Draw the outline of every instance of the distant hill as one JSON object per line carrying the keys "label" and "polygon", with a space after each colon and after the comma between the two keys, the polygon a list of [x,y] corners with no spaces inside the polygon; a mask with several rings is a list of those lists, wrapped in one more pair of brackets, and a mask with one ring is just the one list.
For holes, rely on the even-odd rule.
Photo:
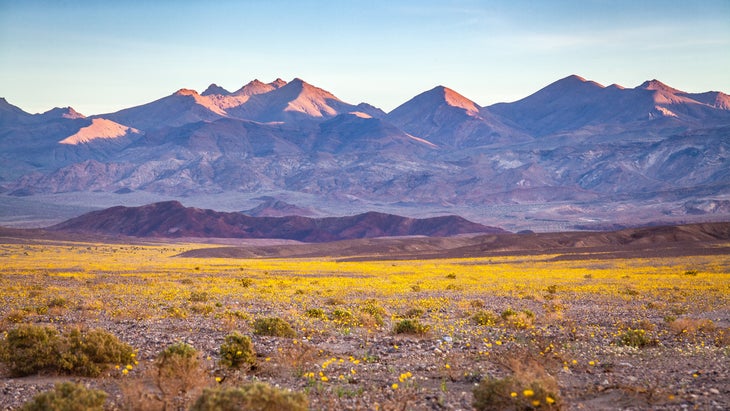
{"label": "distant hill", "polygon": [[700,255],[728,255],[730,251],[730,222],[672,226],[649,227],[608,232],[578,232],[514,234],[507,233],[448,238],[399,238],[361,239],[318,244],[294,244],[236,247],[209,247],[191,250],[181,254],[182,257],[205,258],[304,258],[329,257],[345,260],[412,259],[469,258],[494,256],[543,255],[547,258],[559,260],[670,257]]}
{"label": "distant hill", "polygon": [[444,237],[470,233],[503,233],[502,229],[480,225],[456,216],[447,216],[419,219],[408,218],[389,214],[371,212],[354,216],[340,217],[312,218],[299,216],[277,217],[254,217],[239,213],[225,213],[195,208],[187,208],[177,201],[169,201],[138,207],[114,207],[85,214],[49,228],[52,231],[60,231],[78,234],[119,235],[139,237],[169,238],[192,237],[219,238],[264,238],[287,239],[309,242],[324,242],[349,239],[398,236],[433,236]]}

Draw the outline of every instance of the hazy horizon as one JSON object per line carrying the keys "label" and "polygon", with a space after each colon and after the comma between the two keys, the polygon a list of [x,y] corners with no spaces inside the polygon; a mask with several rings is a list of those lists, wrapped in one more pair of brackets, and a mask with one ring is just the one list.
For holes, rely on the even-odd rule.
{"label": "hazy horizon", "polygon": [[187,87],[201,92],[212,82],[232,92],[255,78],[268,83],[279,77],[287,81],[297,77],[325,89],[353,105],[364,101],[389,111],[416,95],[439,85],[450,87],[481,105],[518,100],[561,78],[575,74],[605,85],[615,83],[631,88],[653,78],[688,92],[730,91],[730,1],[681,2],[677,1],[613,2],[587,1],[576,7],[574,2],[493,2],[479,1],[370,3],[328,2],[305,3],[287,1],[243,2],[223,1],[212,5],[190,1],[129,2],[117,3],[82,1],[35,1],[15,2],[0,0],[0,96],[30,113],[40,112],[67,105],[88,116],[143,104]]}

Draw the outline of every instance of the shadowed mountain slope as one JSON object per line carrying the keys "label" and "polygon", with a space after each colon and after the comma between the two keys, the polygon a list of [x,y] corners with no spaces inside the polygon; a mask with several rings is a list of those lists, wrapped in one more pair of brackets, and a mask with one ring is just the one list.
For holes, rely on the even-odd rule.
{"label": "shadowed mountain slope", "polygon": [[50,230],[92,234],[174,238],[185,237],[248,238],[270,238],[289,239],[307,242],[322,242],[358,238],[422,235],[429,236],[450,236],[468,233],[497,233],[503,230],[474,223],[457,216],[450,216],[416,219],[374,212],[345,217],[310,218],[298,216],[280,217],[253,217],[240,213],[225,213],[194,208],[187,208],[175,200],[138,207],[115,207],[89,213],[54,226]]}

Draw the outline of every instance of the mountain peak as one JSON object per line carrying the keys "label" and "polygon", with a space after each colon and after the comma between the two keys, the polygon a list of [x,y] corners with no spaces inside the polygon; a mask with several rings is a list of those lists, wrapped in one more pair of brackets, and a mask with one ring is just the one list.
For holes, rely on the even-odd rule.
{"label": "mountain peak", "polygon": [[254,79],[232,94],[239,96],[250,96],[254,95],[267,93],[277,88],[269,84],[266,84],[257,79]]}
{"label": "mountain peak", "polygon": [[288,83],[280,78],[277,78],[277,79],[270,83],[268,84],[271,86],[278,89],[278,88],[282,87]]}
{"label": "mountain peak", "polygon": [[228,95],[231,93],[230,92],[214,83],[213,83],[208,86],[208,88],[200,95],[204,96],[211,95]]}
{"label": "mountain peak", "polygon": [[667,85],[656,79],[652,79],[644,82],[636,88],[648,90],[661,91],[675,93],[681,93],[681,91],[671,87]]}
{"label": "mountain peak", "polygon": [[86,118],[83,114],[76,112],[72,107],[68,107],[62,108],[56,107],[40,115],[44,116],[46,118],[58,118],[73,119]]}
{"label": "mountain peak", "polygon": [[573,74],[557,81],[547,87],[559,87],[562,89],[588,86],[592,86],[595,88],[606,88],[602,85],[594,81],[588,80],[580,76]]}
{"label": "mountain peak", "polygon": [[197,96],[199,95],[197,91],[191,89],[181,88],[181,89],[174,93],[174,95],[181,96]]}

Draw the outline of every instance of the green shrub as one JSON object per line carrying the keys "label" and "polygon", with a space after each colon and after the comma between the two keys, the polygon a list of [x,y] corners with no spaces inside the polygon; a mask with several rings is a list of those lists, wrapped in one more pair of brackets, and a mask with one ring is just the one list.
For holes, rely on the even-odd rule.
{"label": "green shrub", "polygon": [[256,355],[250,337],[241,334],[237,332],[233,332],[225,337],[224,342],[220,348],[220,353],[221,357],[220,364],[225,367],[234,368],[239,368],[246,364],[251,365],[255,365],[255,361]]}
{"label": "green shrub", "polygon": [[260,318],[255,320],[254,325],[254,334],[258,335],[280,337],[292,338],[296,337],[296,333],[288,322],[278,317],[270,317],[266,318]]}
{"label": "green shrub", "polygon": [[412,318],[410,319],[422,317],[425,312],[423,309],[418,308],[409,308],[403,316],[406,318]]}
{"label": "green shrub", "polygon": [[483,326],[493,326],[497,324],[499,317],[495,314],[489,311],[483,310],[477,312],[472,316],[472,320],[478,325]]}
{"label": "green shrub", "polygon": [[305,314],[307,317],[314,318],[324,319],[326,318],[326,314],[324,310],[320,308],[313,308],[306,310]]}
{"label": "green shrub", "polygon": [[653,339],[647,334],[646,330],[640,329],[628,329],[619,336],[619,344],[624,346],[628,346],[640,348],[646,346],[654,344]]}
{"label": "green shrub", "polygon": [[73,329],[64,334],[59,334],[53,327],[29,325],[25,324],[9,331],[6,338],[0,342],[0,360],[6,363],[12,375],[17,376],[24,376],[33,374],[44,370],[65,372],[71,374],[86,376],[98,376],[110,364],[127,364],[132,361],[134,352],[132,347],[120,341],[113,335],[101,330],[92,330],[85,332],[79,329]]}
{"label": "green shrub", "polygon": [[428,325],[421,324],[418,320],[414,319],[404,319],[395,324],[394,331],[395,334],[415,334],[422,335],[427,333],[429,329]]}
{"label": "green shrub", "polygon": [[361,315],[361,323],[368,315],[376,325],[381,326],[384,324],[384,317],[386,313],[385,309],[374,299],[369,299],[364,302],[360,309],[364,315]]}
{"label": "green shrub", "polygon": [[89,411],[103,410],[103,405],[107,395],[104,391],[89,389],[82,385],[69,382],[58,383],[53,390],[41,393],[36,396],[30,401],[24,404],[19,410],[22,411]]}
{"label": "green shrub", "polygon": [[191,411],[236,411],[240,410],[261,411],[277,411],[281,410],[298,411],[306,411],[308,407],[307,397],[303,394],[281,390],[264,383],[251,383],[238,388],[227,388],[205,389],[202,394],[192,406]]}
{"label": "green shrub", "polygon": [[132,360],[134,352],[132,347],[118,340],[116,336],[102,330],[91,330],[85,333],[77,328],[64,335],[61,352],[57,362],[58,368],[67,372],[87,376],[98,376],[110,364],[129,364]]}
{"label": "green shrub", "polygon": [[350,323],[353,319],[353,314],[348,310],[338,308],[333,310],[331,316],[332,320],[339,323],[345,324]]}
{"label": "green shrub", "polygon": [[193,291],[188,299],[192,302],[207,302],[209,298],[208,293],[204,291]]}
{"label": "green shrub", "polygon": [[61,344],[61,338],[56,330],[52,327],[23,324],[9,331],[5,339],[0,342],[0,358],[8,367],[13,376],[27,376],[48,369],[54,369],[60,353],[58,351]]}

